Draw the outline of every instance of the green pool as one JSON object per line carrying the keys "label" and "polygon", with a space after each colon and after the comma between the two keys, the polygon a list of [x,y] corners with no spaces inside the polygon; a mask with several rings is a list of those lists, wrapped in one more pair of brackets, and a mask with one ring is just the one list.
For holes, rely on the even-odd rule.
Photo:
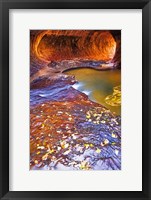
{"label": "green pool", "polygon": [[106,102],[106,97],[113,94],[113,88],[121,85],[121,71],[119,70],[117,70],[101,71],[89,68],[77,68],[79,69],[74,69],[64,72],[69,75],[74,75],[78,83],[76,83],[73,87],[82,92],[88,95],[91,100],[95,102],[99,103],[110,109],[111,111],[116,113],[118,115],[122,114],[121,113],[121,106],[119,105],[114,105],[114,106],[107,103]]}

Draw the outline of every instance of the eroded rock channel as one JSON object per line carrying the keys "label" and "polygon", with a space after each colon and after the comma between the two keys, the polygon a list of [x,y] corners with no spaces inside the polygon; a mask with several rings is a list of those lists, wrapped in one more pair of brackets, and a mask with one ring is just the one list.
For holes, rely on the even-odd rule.
{"label": "eroded rock channel", "polygon": [[[90,68],[100,70],[120,70],[120,32],[100,31],[83,31],[76,32],[68,31],[64,32],[40,31],[31,31],[31,67],[30,90],[30,169],[35,170],[117,170],[121,169],[121,116],[111,110],[106,106],[91,100],[88,95],[72,87],[77,81],[75,76],[64,73],[66,70],[76,68]],[[98,42],[103,53],[99,58],[99,50],[96,51],[94,47]],[[88,49],[82,51],[82,44]],[[61,48],[67,49],[66,54]],[[87,46],[90,42],[91,40],[91,45]]]}

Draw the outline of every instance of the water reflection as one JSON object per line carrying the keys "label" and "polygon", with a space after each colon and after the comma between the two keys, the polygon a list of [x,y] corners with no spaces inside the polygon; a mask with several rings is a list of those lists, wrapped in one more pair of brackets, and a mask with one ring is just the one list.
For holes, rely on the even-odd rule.
{"label": "water reflection", "polygon": [[74,75],[78,83],[74,84],[73,87],[78,90],[88,95],[91,100],[99,103],[105,106],[111,110],[111,111],[116,112],[119,116],[121,113],[121,106],[112,106],[110,105],[105,102],[105,98],[113,93],[113,88],[121,84],[121,72],[122,71],[118,70],[100,71],[88,68],[82,68],[78,69],[75,69],[64,72],[69,75]]}

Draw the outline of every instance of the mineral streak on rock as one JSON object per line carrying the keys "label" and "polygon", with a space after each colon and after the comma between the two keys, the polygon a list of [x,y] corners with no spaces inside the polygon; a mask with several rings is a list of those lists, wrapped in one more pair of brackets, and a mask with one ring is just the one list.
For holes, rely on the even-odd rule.
{"label": "mineral streak on rock", "polygon": [[[97,69],[101,69],[102,65],[114,67],[114,58],[116,57],[116,68],[120,62],[120,57],[116,56],[117,48],[116,40],[118,33],[113,33],[113,38],[111,31],[80,31],[31,31],[31,55],[30,110],[30,169],[37,170],[121,170],[121,117],[115,115],[108,109],[96,103],[89,100],[88,96],[73,88],[72,86],[76,81],[74,77],[61,73],[65,70],[77,67],[91,67]],[[101,41],[101,36],[106,39]],[[99,51],[105,52],[100,55]],[[66,55],[69,59],[66,60]]]}

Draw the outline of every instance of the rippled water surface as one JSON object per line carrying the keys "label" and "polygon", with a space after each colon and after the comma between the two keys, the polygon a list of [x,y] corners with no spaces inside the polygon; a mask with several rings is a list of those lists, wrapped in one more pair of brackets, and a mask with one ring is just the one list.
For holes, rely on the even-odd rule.
{"label": "rippled water surface", "polygon": [[82,92],[88,95],[91,100],[101,104],[108,108],[112,111],[117,113],[119,116],[121,113],[121,106],[112,106],[108,105],[105,101],[105,99],[108,95],[112,95],[113,93],[113,87],[120,85],[121,85],[121,72],[122,71],[118,70],[100,71],[88,68],[84,68],[80,69],[75,69],[64,72],[69,75],[74,75],[78,83],[74,84],[74,86],[73,87]]}

